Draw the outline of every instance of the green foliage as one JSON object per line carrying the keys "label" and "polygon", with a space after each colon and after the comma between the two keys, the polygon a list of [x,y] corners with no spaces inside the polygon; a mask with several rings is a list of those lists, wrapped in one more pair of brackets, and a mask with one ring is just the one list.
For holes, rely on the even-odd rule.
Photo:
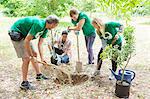
{"label": "green foliage", "polygon": [[58,0],[60,1],[56,0],[7,0],[5,1],[1,1],[1,4],[4,5],[5,8],[4,13],[8,16],[15,16],[13,17],[20,16],[36,16],[45,17],[51,14],[55,14],[59,16],[65,16],[68,11],[69,7],[69,6],[73,4],[71,0]]}
{"label": "green foliage", "polygon": [[127,20],[130,20],[130,18],[132,14],[130,14],[134,11],[134,7],[135,8],[140,5],[140,4],[142,0],[96,0],[99,2],[98,5],[100,9],[100,11],[106,12],[108,15],[114,18],[119,18]]}
{"label": "green foliage", "polygon": [[[107,59],[105,58],[116,60],[117,62],[117,66],[119,66],[122,70],[123,68],[123,72],[125,70],[127,65],[128,65],[130,58],[131,60],[132,55],[135,50],[135,41],[134,32],[135,28],[133,26],[129,26],[125,28],[124,31],[123,35],[125,39],[126,43],[123,45],[121,50],[117,49],[117,47],[112,47],[112,45],[106,47],[103,52],[100,56],[102,59]],[[124,63],[126,60],[126,64]]]}
{"label": "green foliage", "polygon": [[8,14],[7,15],[12,17],[13,16],[19,16],[17,15],[23,11],[21,9],[24,5],[23,0],[7,0],[0,3],[4,4],[4,7],[7,9],[4,10],[4,14]]}
{"label": "green foliage", "polygon": [[98,7],[97,4],[98,3],[97,0],[74,0],[74,5],[73,6],[77,8],[81,11],[90,12],[96,12]]}
{"label": "green foliage", "polygon": [[150,1],[149,0],[146,0],[142,1],[140,5],[135,8],[133,14],[137,16],[137,15],[140,16],[138,15],[142,16],[146,15],[150,15]]}
{"label": "green foliage", "polygon": [[[71,7],[75,7],[82,11],[93,13],[91,12],[104,12],[108,15],[115,18],[121,18],[126,20],[130,20],[130,16],[134,13],[138,12],[139,13],[149,13],[150,8],[148,0],[146,1],[148,2],[141,0],[72,0],[74,1],[70,0],[1,0],[0,3],[2,5],[6,8],[4,12],[9,16],[31,16],[35,15],[43,17],[45,17],[51,14],[55,14],[61,17],[61,16],[65,16],[68,15],[69,10]],[[140,10],[136,7],[138,6],[139,7],[141,6],[145,8],[141,11],[137,11]]]}

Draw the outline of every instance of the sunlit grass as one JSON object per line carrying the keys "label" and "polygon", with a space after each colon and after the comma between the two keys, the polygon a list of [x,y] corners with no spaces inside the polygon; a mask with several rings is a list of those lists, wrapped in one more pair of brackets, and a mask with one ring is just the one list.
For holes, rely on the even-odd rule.
{"label": "sunlit grass", "polygon": [[144,22],[139,24],[146,25],[150,25],[150,20],[149,22]]}
{"label": "sunlit grass", "polygon": [[15,52],[12,46],[11,47],[11,43],[5,42],[1,42],[0,45],[0,55],[1,59],[9,59],[15,57]]}

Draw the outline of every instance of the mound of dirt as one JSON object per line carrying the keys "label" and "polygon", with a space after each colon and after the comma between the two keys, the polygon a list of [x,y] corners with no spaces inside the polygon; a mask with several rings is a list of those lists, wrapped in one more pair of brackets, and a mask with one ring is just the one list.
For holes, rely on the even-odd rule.
{"label": "mound of dirt", "polygon": [[[68,76],[65,75],[64,78],[66,78],[62,80],[62,79],[57,78],[53,81],[56,83],[59,84],[68,84],[77,85],[82,83],[88,80],[89,78],[89,76],[85,74],[71,74]],[[70,76],[70,77],[69,78],[69,76]]]}

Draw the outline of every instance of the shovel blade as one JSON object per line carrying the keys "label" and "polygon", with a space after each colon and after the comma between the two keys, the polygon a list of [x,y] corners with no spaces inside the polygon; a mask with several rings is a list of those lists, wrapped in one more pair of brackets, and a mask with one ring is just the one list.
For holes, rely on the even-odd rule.
{"label": "shovel blade", "polygon": [[82,72],[82,62],[78,61],[77,63],[76,61],[76,72],[78,73]]}

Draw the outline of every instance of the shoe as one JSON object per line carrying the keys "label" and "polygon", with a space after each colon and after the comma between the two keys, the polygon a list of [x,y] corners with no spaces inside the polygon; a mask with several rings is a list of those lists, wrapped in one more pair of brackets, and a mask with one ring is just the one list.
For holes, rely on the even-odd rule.
{"label": "shoe", "polygon": [[100,75],[100,70],[96,70],[93,75],[93,76],[97,76]]}
{"label": "shoe", "polygon": [[114,79],[114,75],[111,73],[109,77],[109,80],[113,80]]}
{"label": "shoe", "polygon": [[48,80],[50,78],[48,78],[42,74],[37,74],[36,80],[40,81],[41,80]]}
{"label": "shoe", "polygon": [[84,66],[89,65],[93,65],[94,63],[93,61],[92,63],[88,63],[84,64]]}
{"label": "shoe", "polygon": [[20,88],[23,90],[34,90],[35,88],[33,86],[32,87],[28,81],[23,81],[21,84]]}

